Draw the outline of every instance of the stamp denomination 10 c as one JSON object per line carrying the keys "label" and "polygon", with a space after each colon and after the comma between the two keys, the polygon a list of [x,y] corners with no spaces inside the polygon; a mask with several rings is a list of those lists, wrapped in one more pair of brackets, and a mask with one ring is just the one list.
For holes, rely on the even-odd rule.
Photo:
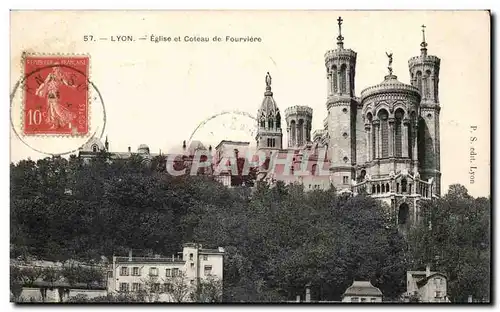
{"label": "stamp denomination 10 c", "polygon": [[22,129],[23,135],[29,136],[36,135],[80,136],[85,135],[89,132],[89,86],[88,81],[90,62],[90,57],[82,55],[67,56],[51,55],[25,55],[23,59],[24,75],[22,111]]}

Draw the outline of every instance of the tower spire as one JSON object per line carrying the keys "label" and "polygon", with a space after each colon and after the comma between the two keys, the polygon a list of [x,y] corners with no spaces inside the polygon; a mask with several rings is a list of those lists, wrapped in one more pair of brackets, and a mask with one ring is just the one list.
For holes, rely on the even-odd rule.
{"label": "tower spire", "polygon": [[425,35],[425,30],[426,26],[424,25],[422,25],[422,41],[420,45],[421,47],[421,54],[425,56],[427,53],[427,45]]}
{"label": "tower spire", "polygon": [[341,26],[343,21],[342,17],[339,16],[337,20],[339,29],[339,35],[337,37],[337,45],[341,50],[343,47],[343,40],[344,38],[341,33]]}

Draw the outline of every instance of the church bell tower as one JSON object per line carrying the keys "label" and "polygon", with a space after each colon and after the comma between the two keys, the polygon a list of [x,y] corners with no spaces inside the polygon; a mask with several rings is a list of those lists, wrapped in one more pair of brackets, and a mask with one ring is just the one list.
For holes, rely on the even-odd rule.
{"label": "church bell tower", "polygon": [[341,189],[350,188],[351,181],[355,176],[356,150],[356,130],[355,123],[357,111],[357,104],[355,98],[355,73],[357,53],[350,49],[345,49],[341,29],[343,20],[340,16],[337,20],[338,24],[337,49],[326,51],[325,60],[327,83],[327,102],[326,104],[328,112],[328,134],[330,138],[330,143],[328,152],[330,156],[331,162],[330,170],[331,182],[336,189]]}
{"label": "church bell tower", "polygon": [[408,62],[412,85],[418,88],[421,94],[420,113],[418,120],[418,155],[419,169],[422,179],[426,180],[433,177],[435,187],[434,194],[440,196],[441,190],[440,149],[440,131],[439,127],[440,117],[439,88],[439,81],[440,59],[435,56],[427,54],[427,45],[425,34],[425,25],[422,25],[422,40],[421,44],[420,55],[410,58]]}

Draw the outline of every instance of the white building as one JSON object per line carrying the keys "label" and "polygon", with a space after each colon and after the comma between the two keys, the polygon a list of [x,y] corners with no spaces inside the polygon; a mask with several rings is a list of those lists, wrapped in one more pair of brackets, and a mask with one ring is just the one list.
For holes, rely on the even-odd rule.
{"label": "white building", "polygon": [[425,271],[407,271],[407,295],[410,297],[414,296],[418,298],[419,302],[431,302],[435,303],[444,302],[450,302],[447,296],[447,276],[438,272],[431,272],[430,268],[428,265]]}
{"label": "white building", "polygon": [[113,256],[112,270],[108,274],[108,293],[119,293],[146,294],[146,301],[175,302],[181,302],[192,301],[197,291],[197,286],[204,282],[209,282],[218,288],[221,296],[223,275],[223,260],[224,250],[221,246],[217,249],[203,249],[201,244],[191,243],[185,243],[180,256],[164,257],[157,256],[151,257],[133,257],[131,252],[128,257]]}

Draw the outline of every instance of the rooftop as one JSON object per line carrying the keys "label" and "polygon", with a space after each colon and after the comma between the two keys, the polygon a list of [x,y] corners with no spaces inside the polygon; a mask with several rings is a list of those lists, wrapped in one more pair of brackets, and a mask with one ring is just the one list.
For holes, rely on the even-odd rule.
{"label": "rooftop", "polygon": [[354,281],[352,285],[345,291],[344,296],[379,296],[381,297],[383,295],[379,288],[378,288],[374,286],[368,281]]}

